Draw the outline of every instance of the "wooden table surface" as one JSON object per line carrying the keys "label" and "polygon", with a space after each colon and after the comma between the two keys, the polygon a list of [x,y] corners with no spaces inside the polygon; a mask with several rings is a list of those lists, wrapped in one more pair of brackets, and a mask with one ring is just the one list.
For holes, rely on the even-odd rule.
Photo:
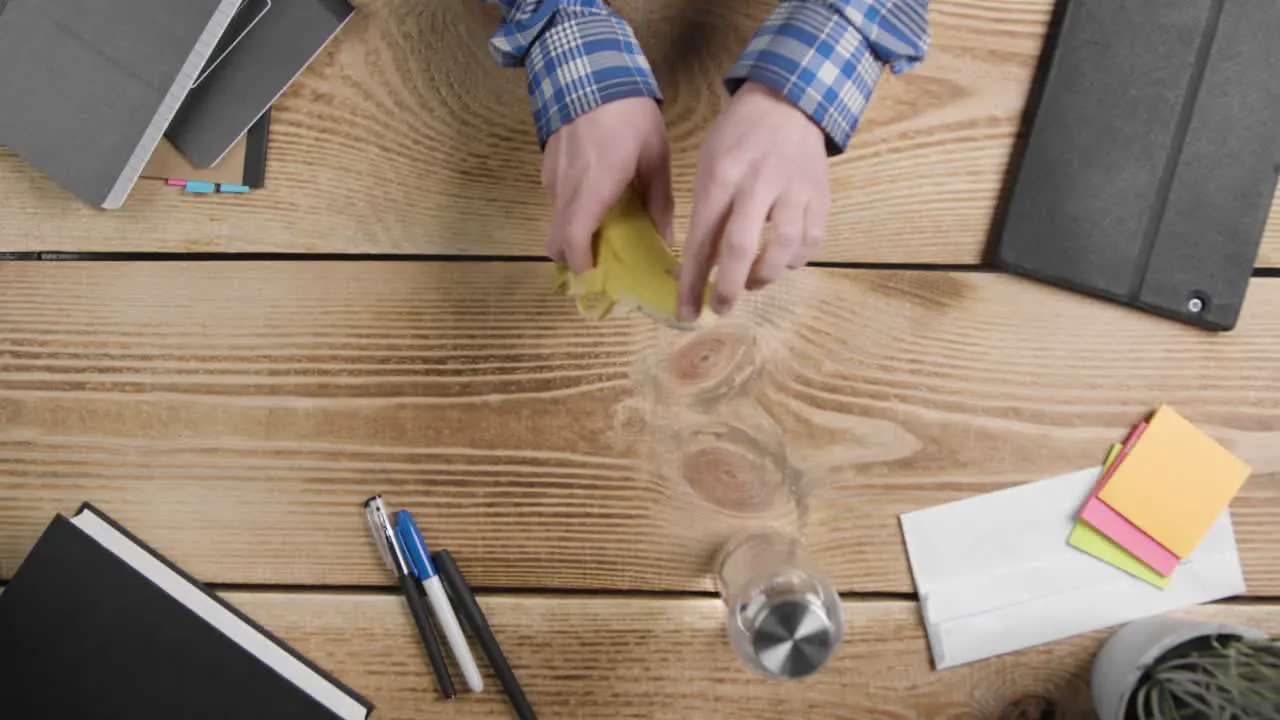
{"label": "wooden table surface", "polygon": [[[932,671],[896,517],[900,513],[1099,463],[1105,448],[1155,405],[1168,401],[1250,463],[1255,473],[1233,506],[1250,597],[1190,611],[1280,632],[1280,275],[1280,222],[1268,230],[1239,329],[1216,335],[990,270],[982,261],[1051,10],[1048,0],[934,0],[934,52],[916,73],[884,80],[851,152],[833,162],[835,204],[821,267],[798,272],[707,332],[687,336],[636,318],[591,324],[551,292],[550,265],[539,261],[547,219],[522,74],[494,68],[484,44],[496,12],[476,1],[366,0],[349,26],[280,100],[273,118],[267,188],[243,197],[193,197],[144,180],[119,212],[91,210],[0,148],[0,369],[0,582],[10,577],[52,515],[91,501],[376,703],[379,718],[508,716],[494,682],[484,696],[437,702],[406,612],[374,554],[358,505],[374,491],[415,512],[432,542],[452,549],[475,585],[536,707],[548,718],[1000,718],[1020,700],[1052,700],[1062,718],[1089,718],[1088,665],[1103,632],[944,672]],[[724,639],[709,558],[733,534],[765,522],[801,529],[849,604],[847,643],[832,667],[800,685],[762,682],[738,664]],[[635,24],[665,87],[683,229],[698,143],[724,99],[717,80],[770,7],[770,1],[627,0],[617,5]],[[799,501],[784,486],[787,477],[805,478]]]}

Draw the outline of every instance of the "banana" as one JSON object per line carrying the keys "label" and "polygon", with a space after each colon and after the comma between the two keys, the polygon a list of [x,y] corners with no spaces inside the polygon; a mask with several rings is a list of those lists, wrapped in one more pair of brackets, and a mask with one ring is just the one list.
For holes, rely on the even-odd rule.
{"label": "banana", "polygon": [[708,306],[709,288],[700,317],[692,323],[681,323],[677,317],[678,260],[664,241],[635,190],[629,190],[610,210],[593,239],[596,266],[584,273],[573,274],[565,263],[556,264],[556,291],[575,300],[581,316],[597,320],[619,316],[638,311],[658,322],[677,329],[692,330],[705,326],[716,318]]}

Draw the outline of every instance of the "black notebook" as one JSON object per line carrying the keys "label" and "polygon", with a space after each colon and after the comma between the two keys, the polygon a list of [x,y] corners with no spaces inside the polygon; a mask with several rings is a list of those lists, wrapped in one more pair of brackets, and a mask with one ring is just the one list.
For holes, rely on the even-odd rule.
{"label": "black notebook", "polygon": [[1207,328],[1227,331],[1237,323],[1276,188],[1280,141],[1280,3],[1275,0],[1064,0],[1061,28],[1047,66],[1044,88],[1012,190],[998,249],[998,261],[1010,270]]}
{"label": "black notebook", "polygon": [[373,706],[301,656],[128,533],[87,503],[72,519],[56,515],[0,596],[0,704],[4,715],[27,720],[253,719],[366,719]]}

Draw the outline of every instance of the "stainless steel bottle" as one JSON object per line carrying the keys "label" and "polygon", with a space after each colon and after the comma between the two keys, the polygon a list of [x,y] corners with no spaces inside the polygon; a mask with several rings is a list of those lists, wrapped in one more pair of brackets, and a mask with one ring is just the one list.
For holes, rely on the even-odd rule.
{"label": "stainless steel bottle", "polygon": [[796,679],[813,674],[828,662],[842,641],[844,621],[843,606],[834,588],[814,571],[803,542],[795,536],[773,529],[761,529],[736,538],[724,548],[717,564],[719,591],[726,605],[726,624],[731,644],[740,657],[756,671],[773,678]]}

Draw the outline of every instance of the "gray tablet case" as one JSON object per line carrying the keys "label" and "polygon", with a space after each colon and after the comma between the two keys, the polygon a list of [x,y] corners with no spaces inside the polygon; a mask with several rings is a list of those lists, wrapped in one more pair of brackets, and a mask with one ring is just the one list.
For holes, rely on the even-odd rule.
{"label": "gray tablet case", "polygon": [[221,158],[306,67],[355,12],[347,0],[271,0],[270,6],[217,63],[187,97],[166,133],[166,137],[197,167],[209,167],[217,163]]}
{"label": "gray tablet case", "polygon": [[239,5],[235,0],[0,0],[0,142],[88,203],[112,210],[121,206],[177,109]]}
{"label": "gray tablet case", "polygon": [[1010,271],[1124,303],[1208,329],[1231,330],[1238,320],[1276,187],[1280,150],[1280,3],[1275,0],[1067,0],[1060,32],[1048,66],[1043,92],[997,238],[997,261]]}

